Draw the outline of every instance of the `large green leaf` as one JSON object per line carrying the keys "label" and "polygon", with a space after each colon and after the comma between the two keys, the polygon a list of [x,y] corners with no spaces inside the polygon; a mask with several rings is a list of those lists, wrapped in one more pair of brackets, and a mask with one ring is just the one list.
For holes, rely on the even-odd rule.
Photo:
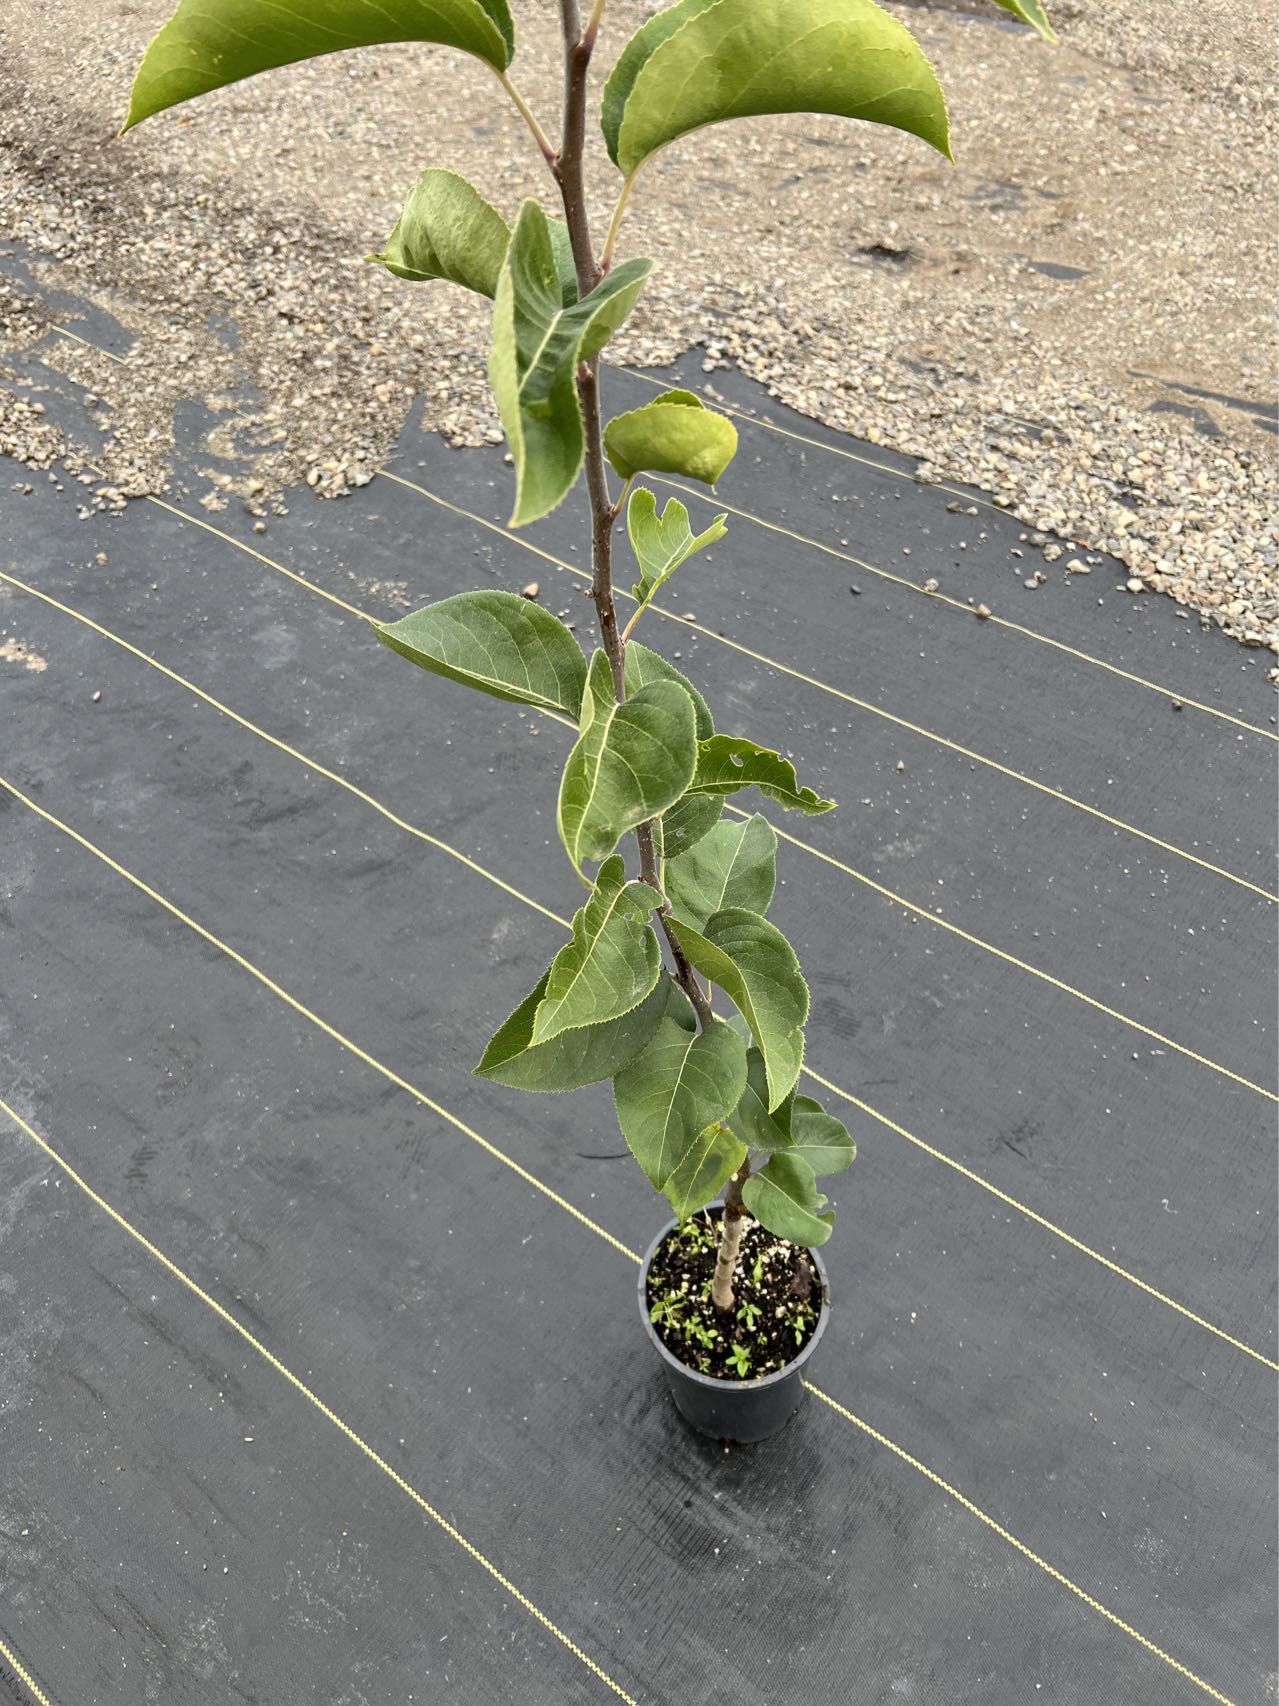
{"label": "large green leaf", "polygon": [[423,171],[408,197],[383,250],[365,258],[381,264],[398,277],[413,281],[445,279],[490,298],[495,294],[498,276],[510,237],[509,227],[498,211],[479,194],[467,179],[451,171],[433,168]]}
{"label": "large green leaf", "polygon": [[1046,10],[1039,0],[995,0],[998,5],[1035,29],[1042,38],[1051,44],[1055,44],[1058,38],[1049,20]]}
{"label": "large green leaf", "polygon": [[629,177],[654,152],[678,137],[712,123],[756,115],[802,111],[826,113],[882,123],[917,135],[950,158],[950,139],[944,97],[929,63],[907,29],[869,0],[686,0],[646,22],[623,51],[607,84],[600,116],[611,159]]}
{"label": "large green leaf", "polygon": [[592,659],[581,710],[580,737],[566,759],[558,800],[558,821],[561,838],[575,869],[581,872],[583,861],[607,858],[623,834],[665,810],[685,792],[696,762],[695,713],[689,694],[674,681],[654,680],[619,705],[607,656],[599,649]]}
{"label": "large green leaf", "polygon": [[767,1078],[763,1057],[758,1048],[752,1045],[747,1051],[747,1081],[736,1109],[728,1121],[736,1135],[748,1146],[772,1152],[792,1147],[791,1129],[795,1097],[793,1091],[785,1097],[774,1111],[769,1112]]}
{"label": "large green leaf", "polygon": [[751,1213],[774,1235],[799,1245],[810,1247],[821,1245],[830,1237],[834,1221],[834,1210],[823,1214],[827,1199],[818,1193],[812,1168],[794,1152],[783,1151],[772,1155],[764,1168],[750,1176],[743,1185],[743,1198]]}
{"label": "large green leaf", "polygon": [[725,797],[745,787],[754,786],[788,810],[797,809],[808,815],[819,815],[835,808],[836,802],[821,798],[812,788],[798,786],[793,764],[773,750],[760,747],[746,738],[717,735],[700,743],[697,770],[689,791]]}
{"label": "large green leaf", "polygon": [[740,1036],[718,1021],[702,1033],[687,997],[672,984],[666,1011],[648,1043],[615,1078],[614,1088],[618,1117],[625,1140],[652,1184],[661,1190],[678,1170],[703,1130],[722,1120],[736,1106],[746,1079],[746,1049]]}
{"label": "large green leaf", "polygon": [[575,482],[584,455],[584,431],[576,383],[576,366],[595,357],[629,315],[653,263],[648,259],[631,259],[613,268],[586,298],[565,305],[562,275],[547,217],[535,200],[523,204],[499,274],[495,298],[489,376],[516,471],[517,493],[510,525],[519,527],[548,513],[563,499]]}
{"label": "large green leaf", "polygon": [[803,1026],[809,1014],[809,993],[793,949],[779,930],[757,913],[740,908],[727,908],[710,917],[702,932],[678,916],[669,920],[686,954],[696,969],[726,992],[746,1020],[765,1060],[769,1111],[776,1110],[795,1085],[803,1058]]}
{"label": "large green leaf", "polygon": [[586,658],[571,632],[559,619],[530,600],[496,589],[458,594],[425,607],[391,624],[373,624],[377,636],[390,648],[425,669],[503,699],[579,716],[587,671]]}
{"label": "large green leaf", "polygon": [[546,992],[549,971],[493,1036],[474,1070],[475,1074],[508,1087],[537,1092],[565,1092],[613,1077],[637,1054],[651,1036],[666,1008],[667,992],[661,977],[638,1006],[611,1020],[563,1031],[544,1044],[532,1045],[534,1016]]}
{"label": "large green leaf", "polygon": [[715,796],[686,794],[662,815],[656,826],[659,833],[659,854],[665,859],[675,858],[693,846],[707,834],[721,818],[723,811],[723,800]]}
{"label": "large green leaf", "polygon": [[746,1157],[746,1150],[727,1125],[717,1122],[697,1135],[664,1185],[663,1190],[677,1218],[682,1221],[717,1197],[728,1180],[738,1169]]}
{"label": "large green leaf", "polygon": [[663,888],[676,914],[700,929],[714,913],[729,907],[740,907],[764,915],[772,901],[776,880],[776,833],[766,819],[758,814],[750,818],[721,821],[693,847],[666,862]]}
{"label": "large green leaf", "polygon": [[704,697],[686,676],[661,655],[636,641],[629,641],[626,647],[624,662],[624,679],[628,697],[653,681],[668,681],[676,683],[686,691],[694,704],[696,736],[699,742],[710,738],[714,731],[710,709]]}
{"label": "large green leaf", "polygon": [[531,1044],[544,1044],[565,1031],[598,1024],[633,1011],[653,989],[662,973],[660,947],[647,917],[663,898],[648,885],[626,879],[624,862],[619,854],[602,864],[592,896],[573,918],[571,941],[556,954],[547,974],[545,991],[533,1017]]}
{"label": "large green leaf", "polygon": [[514,53],[514,30],[506,0],[304,0],[181,0],[176,11],[149,44],[134,81],[125,130],[153,114],[191,98],[273,68],[342,50],[389,42],[414,41],[440,43],[475,55],[501,73],[509,65]]}
{"label": "large green leaf", "polygon": [[693,554],[718,541],[726,533],[725,514],[717,515],[708,528],[695,537],[691,531],[687,509],[677,498],[669,498],[659,518],[654,493],[640,486],[633,491],[627,508],[627,527],[631,545],[640,570],[640,579],[632,586],[632,594],[643,609],[659,589]]}
{"label": "large green leaf", "polygon": [[796,1096],[794,1100],[791,1129],[792,1146],[790,1152],[807,1162],[817,1177],[828,1176],[842,1171],[852,1164],[856,1155],[856,1147],[850,1134],[842,1122],[825,1112],[818,1101],[805,1096]]}
{"label": "large green leaf", "polygon": [[680,474],[713,486],[723,474],[737,449],[737,432],[731,420],[708,409],[696,394],[680,388],[665,392],[636,409],[613,418],[604,429],[604,447],[614,469],[624,480],[644,471]]}

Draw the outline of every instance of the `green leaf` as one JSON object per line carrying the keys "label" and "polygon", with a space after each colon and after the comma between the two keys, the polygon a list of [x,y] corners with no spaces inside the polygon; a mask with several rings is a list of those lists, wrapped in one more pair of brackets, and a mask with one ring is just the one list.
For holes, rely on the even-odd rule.
{"label": "green leaf", "polygon": [[748,1023],[765,1061],[769,1111],[775,1111],[794,1086],[803,1058],[803,1026],[809,1014],[809,993],[793,949],[779,930],[758,914],[741,908],[727,908],[712,916],[701,932],[678,916],[669,920],[686,954],[696,969],[726,992]]}
{"label": "green leaf", "polygon": [[726,533],[725,514],[718,514],[707,529],[696,537],[692,534],[686,507],[675,497],[669,498],[660,517],[657,513],[655,496],[648,488],[639,487],[634,490],[628,503],[627,526],[631,545],[640,570],[640,580],[633,585],[632,594],[642,609],[682,564],[698,551],[718,541]]}
{"label": "green leaf", "polygon": [[628,697],[653,681],[671,681],[682,687],[694,703],[696,736],[699,742],[710,737],[714,731],[711,713],[704,697],[686,676],[662,656],[636,641],[627,643],[624,662],[624,679]]}
{"label": "green leaf", "polygon": [[773,1112],[769,1112],[766,1071],[762,1054],[757,1047],[751,1046],[747,1052],[747,1081],[737,1107],[728,1120],[736,1135],[749,1146],[772,1152],[790,1148],[792,1144],[791,1129],[795,1098],[793,1092],[787,1095]]}
{"label": "green leaf", "polygon": [[584,300],[564,303],[564,281],[546,214],[534,200],[523,205],[501,268],[496,289],[489,376],[516,470],[517,494],[510,525],[519,527],[548,513],[563,499],[575,482],[584,455],[584,431],[576,384],[576,366],[597,355],[628,316],[653,265],[649,259],[631,259],[613,268]]}
{"label": "green leaf", "polygon": [[742,1193],[744,1202],[752,1214],[774,1235],[799,1245],[811,1247],[825,1243],[833,1230],[834,1211],[821,1214],[827,1200],[817,1192],[812,1168],[794,1152],[781,1152],[771,1156],[765,1167],[745,1181]]}
{"label": "green leaf", "polygon": [[664,889],[677,915],[700,929],[715,912],[727,907],[740,907],[764,915],[772,901],[776,880],[776,833],[766,819],[758,814],[750,818],[720,822],[692,848],[668,860],[664,874]]}
{"label": "green leaf", "polygon": [[697,771],[689,792],[726,796],[748,786],[754,786],[788,810],[797,809],[809,815],[818,815],[835,808],[836,802],[821,798],[810,788],[798,786],[793,764],[773,750],[760,747],[746,738],[717,735],[699,743]]}
{"label": "green leaf", "polygon": [[614,469],[624,480],[645,471],[680,474],[713,486],[723,474],[736,451],[738,436],[731,420],[712,411],[691,391],[676,389],[664,393],[636,409],[613,418],[604,429],[604,447]]}
{"label": "green leaf", "polygon": [[678,137],[712,123],[756,115],[792,112],[816,112],[880,122],[919,136],[950,158],[950,139],[944,97],[929,63],[907,29],[869,0],[714,0],[685,2],[647,21],[623,51],[604,91],[602,123],[611,159],[629,178],[650,155]]}
{"label": "green leaf", "polygon": [[723,1119],[736,1105],[746,1078],[746,1052],[741,1038],[727,1026],[716,1022],[700,1033],[689,999],[672,983],[666,1011],[648,1043],[615,1078],[614,1089],[619,1123],[628,1145],[655,1189],[664,1189],[704,1130]]}
{"label": "green leaf", "polygon": [[444,279],[491,298],[495,292],[499,273],[510,237],[509,227],[496,208],[486,201],[463,176],[441,169],[428,169],[422,173],[409,195],[383,250],[365,259],[382,264],[399,278],[415,281]]}
{"label": "green leaf", "polygon": [[995,0],[998,5],[1035,29],[1042,38],[1051,44],[1056,44],[1058,39],[1040,0]]}
{"label": "green leaf", "polygon": [[168,107],[267,70],[341,50],[389,42],[423,41],[443,44],[470,53],[501,72],[510,64],[514,51],[514,31],[506,0],[306,0],[305,4],[284,4],[271,0],[181,0],[176,11],[149,44],[134,81],[124,130]]}
{"label": "green leaf", "polygon": [[721,818],[723,811],[723,800],[712,796],[686,794],[662,815],[657,824],[660,835],[659,852],[664,859],[671,859],[677,857],[701,840]]}
{"label": "green leaf", "polygon": [[728,1180],[738,1169],[746,1157],[746,1149],[727,1126],[717,1123],[708,1127],[696,1137],[665,1184],[663,1190],[677,1218],[682,1221],[717,1197]]}
{"label": "green leaf", "polygon": [[556,955],[547,974],[545,991],[533,1018],[531,1044],[544,1044],[565,1031],[595,1025],[633,1011],[655,987],[661,974],[661,956],[657,939],[647,916],[661,901],[660,893],[640,882],[626,880],[624,861],[618,854],[602,865],[591,897],[573,919],[571,940]]}
{"label": "green leaf", "polygon": [[856,1147],[848,1130],[840,1121],[824,1111],[820,1103],[809,1097],[796,1096],[794,1100],[791,1130],[792,1144],[791,1153],[806,1161],[817,1177],[828,1176],[842,1171],[852,1164],[856,1155]]}
{"label": "green leaf", "polygon": [[581,874],[583,861],[605,859],[623,834],[662,812],[685,792],[696,762],[695,716],[693,703],[685,689],[674,681],[654,680],[618,705],[607,655],[599,649],[592,659],[581,710],[580,737],[566,759],[558,800],[558,821],[561,838],[575,869]]}
{"label": "green leaf", "polygon": [[391,624],[374,624],[374,632],[388,647],[425,669],[502,699],[579,716],[587,672],[586,658],[572,634],[559,619],[530,600],[496,589],[458,594],[425,607]]}
{"label": "green leaf", "polygon": [[532,1045],[534,1016],[546,992],[549,971],[492,1037],[473,1073],[511,1088],[541,1092],[565,1092],[615,1076],[647,1043],[666,1009],[667,992],[660,977],[650,993],[634,1009],[611,1020],[563,1031],[546,1043]]}

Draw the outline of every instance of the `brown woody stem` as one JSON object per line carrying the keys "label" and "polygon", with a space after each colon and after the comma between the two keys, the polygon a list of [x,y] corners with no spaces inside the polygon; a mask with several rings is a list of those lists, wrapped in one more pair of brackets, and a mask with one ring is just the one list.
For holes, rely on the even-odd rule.
{"label": "brown woody stem", "polygon": [[732,1310],[735,1300],[732,1284],[744,1231],[749,1214],[742,1197],[742,1187],[750,1171],[748,1158],[729,1182],[725,1195],[725,1205],[721,1220],[718,1254],[712,1284],[712,1302],[718,1312]]}

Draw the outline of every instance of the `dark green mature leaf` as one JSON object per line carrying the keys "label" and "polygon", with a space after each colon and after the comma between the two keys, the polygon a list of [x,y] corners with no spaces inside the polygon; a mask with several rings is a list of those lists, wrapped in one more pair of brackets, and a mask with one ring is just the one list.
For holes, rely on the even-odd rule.
{"label": "dark green mature leaf", "polygon": [[303,0],[181,0],[175,12],[150,43],[135,78],[125,130],[153,114],[191,98],[273,68],[342,50],[389,42],[416,41],[439,43],[470,53],[501,72],[509,65],[514,53],[514,31],[506,0]]}
{"label": "dark green mature leaf", "polygon": [[619,854],[602,864],[591,897],[573,919],[571,941],[557,953],[548,971],[545,991],[533,1017],[532,1044],[544,1044],[565,1031],[595,1025],[633,1011],[651,991],[661,977],[661,950],[647,917],[663,898],[648,885],[626,879],[624,862]]}
{"label": "dark green mature leaf", "polygon": [[842,1171],[852,1164],[856,1155],[856,1147],[850,1134],[842,1122],[825,1112],[815,1099],[797,1095],[794,1100],[791,1129],[792,1145],[791,1152],[807,1162],[817,1177],[828,1176]]}
{"label": "dark green mature leaf", "polygon": [[995,0],[998,5],[1035,29],[1042,38],[1051,44],[1055,44],[1058,39],[1040,0]]}
{"label": "dark green mature leaf", "polygon": [[638,487],[630,496],[627,513],[627,525],[630,542],[640,570],[640,580],[633,585],[632,593],[642,609],[682,564],[698,551],[718,541],[726,533],[725,514],[718,514],[707,529],[697,536],[692,535],[686,507],[675,497],[669,498],[660,517],[657,513],[655,496],[648,488]]}
{"label": "dark green mature leaf", "polygon": [[675,858],[697,844],[721,818],[723,811],[723,800],[714,796],[686,794],[667,810],[658,821],[659,841],[659,855],[665,859]]}
{"label": "dark green mature leaf", "polygon": [[717,1197],[728,1180],[739,1168],[746,1156],[746,1149],[727,1126],[717,1122],[699,1133],[662,1189],[677,1218],[683,1221]]}
{"label": "dark green mature leaf", "polygon": [[801,111],[826,113],[882,123],[917,135],[950,158],[950,140],[944,97],[925,56],[906,28],[869,0],[713,0],[685,2],[647,21],[623,51],[605,89],[601,121],[611,159],[628,178],[653,153],[678,137],[712,123],[755,115]]}
{"label": "dark green mature leaf", "polygon": [[820,1246],[830,1237],[834,1221],[834,1210],[823,1214],[827,1199],[817,1192],[813,1171],[806,1161],[791,1150],[773,1154],[766,1166],[744,1182],[742,1195],[748,1209],[774,1235],[806,1247]]}
{"label": "dark green mature leaf", "polygon": [[584,457],[584,431],[575,378],[577,365],[596,356],[630,313],[653,263],[648,259],[630,259],[613,268],[586,298],[565,305],[563,279],[547,217],[536,201],[526,200],[518,219],[499,274],[495,300],[489,376],[516,470],[517,497],[509,525],[521,526],[552,511],[573,486]]}
{"label": "dark green mature leaf", "polygon": [[619,1122],[629,1147],[655,1188],[664,1189],[704,1130],[723,1119],[736,1105],[746,1078],[746,1052],[742,1039],[725,1024],[715,1023],[701,1033],[688,998],[672,984],[666,1011],[649,1042],[615,1078],[614,1089]]}
{"label": "dark green mature leaf", "polygon": [[747,1082],[736,1109],[728,1121],[737,1136],[748,1145],[772,1153],[792,1146],[791,1128],[795,1097],[792,1090],[772,1113],[768,1108],[767,1077],[763,1057],[758,1048],[752,1045],[747,1051]]}
{"label": "dark green mature leaf", "polygon": [[586,658],[570,630],[550,612],[515,594],[495,589],[464,593],[437,602],[391,624],[374,624],[375,633],[388,647],[425,669],[502,699],[579,716],[587,672]]}
{"label": "dark green mature leaf", "polygon": [[736,451],[738,438],[731,420],[708,409],[694,393],[675,388],[608,422],[604,430],[604,447],[614,470],[626,480],[643,471],[680,474],[713,486],[723,474]]}
{"label": "dark green mature leaf", "polygon": [[836,802],[819,797],[810,787],[799,788],[793,765],[773,750],[760,747],[746,738],[717,735],[700,743],[697,770],[690,792],[711,794],[724,797],[752,785],[787,809],[798,809],[809,815],[819,815],[835,808]]}
{"label": "dark green mature leaf", "polygon": [[766,819],[757,814],[751,818],[721,821],[691,849],[669,859],[664,870],[664,888],[676,914],[701,929],[713,914],[727,907],[740,907],[764,915],[772,901],[776,880],[776,833]]}
{"label": "dark green mature leaf", "polygon": [[768,1089],[768,1110],[775,1111],[794,1087],[803,1060],[803,1025],[808,1017],[809,993],[793,949],[779,930],[758,914],[741,908],[727,908],[710,917],[703,932],[677,916],[669,920],[686,954],[696,969],[726,992],[746,1020],[764,1058]]}
{"label": "dark green mature leaf", "polygon": [[432,168],[423,172],[408,197],[383,250],[365,259],[381,264],[398,277],[413,281],[446,280],[492,298],[511,233],[500,213],[478,193],[468,180],[454,172]]}
{"label": "dark green mature leaf", "polygon": [[619,705],[607,656],[599,649],[592,659],[581,710],[579,739],[566,759],[558,800],[558,821],[561,838],[575,869],[581,874],[583,860],[600,860],[610,854],[623,834],[665,810],[685,792],[696,762],[695,715],[693,703],[685,689],[674,681],[654,680]]}
{"label": "dark green mature leaf", "polygon": [[563,1031],[542,1045],[532,1045],[534,1016],[546,992],[549,971],[491,1038],[474,1074],[511,1088],[540,1092],[565,1092],[613,1077],[646,1045],[666,1009],[667,994],[661,977],[650,992],[634,1009],[611,1020]]}
{"label": "dark green mature leaf", "polygon": [[653,681],[670,681],[682,686],[694,703],[696,736],[699,742],[710,738],[714,731],[709,706],[701,693],[684,674],[662,656],[636,641],[630,641],[626,648],[624,663],[624,678],[628,697]]}

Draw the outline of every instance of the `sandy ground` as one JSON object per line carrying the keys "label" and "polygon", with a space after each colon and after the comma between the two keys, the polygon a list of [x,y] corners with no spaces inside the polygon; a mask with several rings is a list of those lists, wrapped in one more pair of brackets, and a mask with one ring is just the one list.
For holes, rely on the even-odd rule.
{"label": "sandy ground", "polygon": [[[958,167],[885,129],[807,115],[714,128],[667,150],[640,182],[622,251],[653,253],[661,270],[614,353],[656,363],[700,343],[707,371],[732,360],[810,416],[919,457],[924,473],[974,481],[1050,538],[1114,552],[1134,575],[1250,643],[1279,645],[1274,440],[1254,407],[1274,403],[1273,45],[1262,15],[1231,0],[1069,1],[1055,12],[1064,45],[1054,51],[992,12],[900,8],[938,69],[952,106]],[[166,0],[19,0],[0,22],[0,226],[7,248],[28,257],[35,288],[0,292],[0,449],[37,465],[67,451],[4,355],[47,336],[58,315],[43,293],[60,287],[107,308],[138,340],[128,378],[92,352],[52,339],[46,356],[98,394],[110,437],[102,502],[164,484],[178,401],[199,394],[220,412],[209,450],[242,454],[260,499],[301,478],[327,496],[367,479],[419,396],[429,421],[462,443],[499,437],[484,378],[487,306],[446,287],[405,286],[359,260],[381,242],[418,170],[439,163],[464,171],[506,212],[544,186],[540,157],[486,70],[442,49],[385,47],[278,71],[114,136],[141,48],[169,10]],[[551,10],[523,0],[516,80],[552,129],[559,85]],[[635,0],[612,0],[601,53],[605,64],[645,11]],[[601,230],[617,180],[599,143],[592,162]]]}

